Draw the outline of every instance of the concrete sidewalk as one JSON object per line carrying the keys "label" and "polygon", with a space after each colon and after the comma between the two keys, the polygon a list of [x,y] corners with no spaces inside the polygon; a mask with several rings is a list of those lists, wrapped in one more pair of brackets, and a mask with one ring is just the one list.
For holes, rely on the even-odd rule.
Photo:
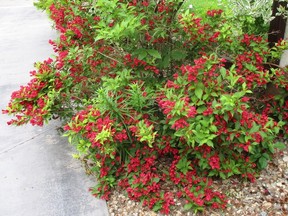
{"label": "concrete sidewalk", "polygon": [[[60,137],[57,133],[58,122],[52,122],[48,125],[41,128],[29,126],[17,127],[7,126],[8,116],[0,114],[0,215],[7,216],[103,216],[108,215],[107,207],[105,201],[95,199],[88,191],[89,187],[94,186],[97,181],[86,176],[84,169],[79,161],[77,161],[71,157],[73,149],[65,138]],[[33,69],[33,62],[47,59],[52,53],[52,47],[48,44],[48,40],[55,37],[56,33],[51,30],[51,26],[45,14],[38,11],[33,7],[32,0],[0,0],[0,110],[4,109],[8,102],[12,91],[17,90],[20,85],[24,85],[30,80],[29,71]]]}

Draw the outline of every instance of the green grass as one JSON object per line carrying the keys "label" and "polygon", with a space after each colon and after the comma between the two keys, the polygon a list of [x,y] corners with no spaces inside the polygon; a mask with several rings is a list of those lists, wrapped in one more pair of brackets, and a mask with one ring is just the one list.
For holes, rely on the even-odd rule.
{"label": "green grass", "polygon": [[214,9],[220,9],[225,10],[225,4],[227,4],[227,0],[186,0],[183,7],[186,8],[188,8],[190,4],[191,6],[192,4],[193,8],[192,10],[197,14],[205,14],[207,10]]}

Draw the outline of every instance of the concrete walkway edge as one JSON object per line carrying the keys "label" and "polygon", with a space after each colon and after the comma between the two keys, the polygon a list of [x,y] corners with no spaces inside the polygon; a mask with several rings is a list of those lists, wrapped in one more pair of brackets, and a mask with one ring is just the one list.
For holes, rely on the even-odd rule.
{"label": "concrete walkway edge", "polygon": [[[0,113],[0,215],[7,216],[108,216],[108,209],[105,201],[93,197],[88,189],[96,184],[96,178],[85,175],[85,170],[80,162],[71,157],[75,150],[68,142],[66,138],[60,136],[56,129],[61,124],[56,120],[43,127],[34,127],[27,125],[20,127],[7,126],[6,122],[11,118]],[[24,85],[30,80],[29,71],[33,70],[33,64],[37,61],[42,61],[50,57],[53,52],[48,40],[56,37],[56,32],[52,30],[51,25],[45,13],[35,9],[32,0],[0,0],[0,7],[0,99],[0,110],[4,109],[8,103],[12,92],[19,89],[20,85]]]}

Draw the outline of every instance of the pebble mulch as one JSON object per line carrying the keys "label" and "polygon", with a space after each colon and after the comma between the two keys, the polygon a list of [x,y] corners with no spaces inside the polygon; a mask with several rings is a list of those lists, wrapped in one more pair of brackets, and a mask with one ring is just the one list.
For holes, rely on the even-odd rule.
{"label": "pebble mulch", "polygon": [[[223,216],[221,215],[234,216],[288,216],[288,145],[287,148],[275,154],[275,159],[271,161],[266,169],[262,171],[260,175],[254,183],[244,182],[237,178],[232,178],[228,180],[219,180],[215,182],[216,189],[226,193],[229,200],[226,210],[216,210],[208,209],[201,213],[195,215],[208,216]],[[107,203],[110,216],[162,216],[162,214],[154,212],[141,206],[141,204],[130,200],[126,197],[122,191],[116,190],[112,193],[110,200]],[[171,216],[194,216],[193,212],[185,212],[183,209],[183,203],[176,199],[176,204],[171,211]]]}

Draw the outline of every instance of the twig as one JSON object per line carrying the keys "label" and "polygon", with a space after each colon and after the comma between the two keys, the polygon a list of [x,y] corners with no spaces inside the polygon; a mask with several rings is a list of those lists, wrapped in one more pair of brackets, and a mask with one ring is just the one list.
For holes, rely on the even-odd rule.
{"label": "twig", "polygon": [[268,62],[266,63],[265,64],[274,66],[278,68],[283,68],[278,65],[274,63]]}
{"label": "twig", "polygon": [[108,56],[101,52],[97,51],[99,54],[105,57],[117,62],[118,63],[123,64],[123,63],[109,56]]}

